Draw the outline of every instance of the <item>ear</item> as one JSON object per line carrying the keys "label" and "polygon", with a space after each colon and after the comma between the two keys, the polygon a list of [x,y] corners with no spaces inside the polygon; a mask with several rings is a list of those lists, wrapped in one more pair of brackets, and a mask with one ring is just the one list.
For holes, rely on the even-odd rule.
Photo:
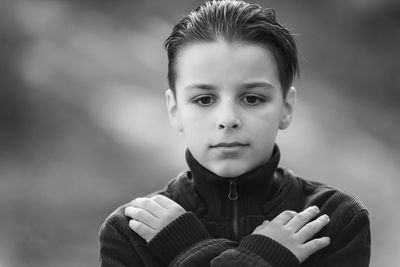
{"label": "ear", "polygon": [[279,127],[279,129],[283,130],[287,128],[290,124],[292,120],[294,109],[295,102],[296,98],[296,89],[293,87],[291,87],[288,91],[285,98],[284,103],[282,118]]}
{"label": "ear", "polygon": [[171,89],[167,89],[165,94],[166,100],[166,104],[168,112],[170,124],[174,127],[177,131],[182,132],[183,130],[182,124],[180,116],[177,105],[177,102],[174,94],[172,90]]}

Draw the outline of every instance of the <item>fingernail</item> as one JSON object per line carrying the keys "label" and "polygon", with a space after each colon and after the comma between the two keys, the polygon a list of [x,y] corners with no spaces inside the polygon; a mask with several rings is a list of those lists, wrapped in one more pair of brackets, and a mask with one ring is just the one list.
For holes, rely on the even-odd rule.
{"label": "fingernail", "polygon": [[321,219],[329,221],[330,219],[328,215],[325,214],[321,216]]}
{"label": "fingernail", "polygon": [[129,213],[129,208],[131,207],[126,207],[124,210],[124,213],[126,216],[128,211]]}
{"label": "fingernail", "polygon": [[312,206],[309,208],[316,212],[320,211],[318,210],[320,209],[316,206]]}

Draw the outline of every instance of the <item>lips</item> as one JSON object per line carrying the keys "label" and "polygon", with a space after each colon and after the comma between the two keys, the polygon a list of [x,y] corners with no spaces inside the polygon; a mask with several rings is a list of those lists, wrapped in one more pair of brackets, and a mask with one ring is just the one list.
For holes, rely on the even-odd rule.
{"label": "lips", "polygon": [[222,143],[218,143],[214,145],[211,145],[211,148],[223,148],[238,147],[247,146],[250,144],[238,142],[220,142]]}

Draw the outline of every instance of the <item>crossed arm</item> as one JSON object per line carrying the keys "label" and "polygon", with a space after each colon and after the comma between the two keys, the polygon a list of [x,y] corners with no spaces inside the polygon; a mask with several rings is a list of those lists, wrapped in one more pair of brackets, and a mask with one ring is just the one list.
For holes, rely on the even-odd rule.
{"label": "crossed arm", "polygon": [[[252,266],[256,265],[273,266],[272,264],[264,261],[257,253],[257,247],[253,244],[267,244],[266,239],[273,243],[277,243],[289,250],[296,258],[299,263],[303,262],[311,255],[317,251],[329,245],[330,241],[329,237],[311,238],[329,223],[329,218],[326,214],[312,220],[320,211],[315,205],[299,213],[292,211],[285,211],[270,221],[265,221],[255,229],[249,237],[244,238],[238,247],[236,243],[225,239],[213,239],[203,240],[179,256],[179,259],[174,259],[175,265],[183,265],[191,262],[186,258],[196,259],[198,264],[203,259],[205,263],[217,266],[229,263],[232,266],[240,261],[242,263],[246,261]],[[172,200],[162,195],[156,195],[149,198],[138,198],[132,201],[130,206],[125,209],[125,215],[131,218],[129,222],[129,227],[149,243],[158,233],[178,218],[187,213],[181,206]],[[196,224],[196,220],[192,221]]]}

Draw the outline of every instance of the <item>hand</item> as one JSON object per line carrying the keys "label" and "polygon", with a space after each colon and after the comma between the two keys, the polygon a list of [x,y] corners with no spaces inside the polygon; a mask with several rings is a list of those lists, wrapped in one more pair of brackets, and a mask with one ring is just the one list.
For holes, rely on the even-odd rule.
{"label": "hand", "polygon": [[159,232],[166,226],[185,212],[185,210],[178,204],[169,198],[162,195],[155,195],[149,198],[136,198],[130,203],[131,205],[125,208],[125,215],[132,218],[129,222],[129,227],[148,242]]}
{"label": "hand", "polygon": [[318,207],[312,206],[299,213],[292,211],[285,211],[280,214],[271,221],[266,220],[254,230],[252,234],[257,234],[266,236],[276,241],[290,250],[298,259],[301,263],[307,259],[311,255],[317,251],[329,245],[330,241],[330,237],[323,237],[310,240],[314,235],[320,231],[323,227],[329,223],[329,218],[327,215],[323,215],[310,222],[309,221],[317,215],[319,211]]}

